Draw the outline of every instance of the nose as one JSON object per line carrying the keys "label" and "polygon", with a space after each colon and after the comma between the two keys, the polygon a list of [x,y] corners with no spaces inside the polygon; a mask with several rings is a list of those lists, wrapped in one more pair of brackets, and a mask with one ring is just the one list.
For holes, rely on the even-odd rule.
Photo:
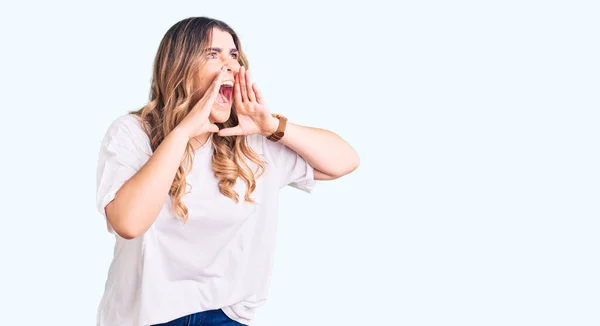
{"label": "nose", "polygon": [[240,68],[240,64],[236,61],[229,61],[224,65],[226,68],[228,73],[229,72],[236,73],[238,72]]}

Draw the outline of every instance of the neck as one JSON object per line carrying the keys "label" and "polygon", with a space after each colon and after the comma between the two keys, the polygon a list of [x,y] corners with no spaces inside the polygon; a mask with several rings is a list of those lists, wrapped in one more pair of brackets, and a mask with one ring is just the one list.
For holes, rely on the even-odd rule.
{"label": "neck", "polygon": [[212,133],[208,132],[199,135],[191,139],[190,140],[191,143],[194,151],[203,146],[208,140]]}

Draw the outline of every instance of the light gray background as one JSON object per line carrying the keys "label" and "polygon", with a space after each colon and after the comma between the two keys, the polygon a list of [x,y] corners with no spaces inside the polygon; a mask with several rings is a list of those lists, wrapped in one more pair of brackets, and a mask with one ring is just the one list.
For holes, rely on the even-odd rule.
{"label": "light gray background", "polygon": [[189,16],[207,15],[226,21],[238,31],[255,76],[274,112],[282,112],[294,122],[333,130],[349,141],[362,156],[359,170],[334,182],[321,182],[311,196],[291,188],[283,190],[276,257],[270,301],[257,312],[256,325],[528,325],[599,325],[599,184],[599,6],[593,1],[462,1],[264,2],[246,1],[132,2],[34,1],[1,5],[1,153],[2,211],[0,290],[0,325],[93,325],[112,254],[113,239],[95,208],[95,177],[99,142],[110,122],[128,110],[143,106],[147,99],[153,59],[161,37],[172,24]]}

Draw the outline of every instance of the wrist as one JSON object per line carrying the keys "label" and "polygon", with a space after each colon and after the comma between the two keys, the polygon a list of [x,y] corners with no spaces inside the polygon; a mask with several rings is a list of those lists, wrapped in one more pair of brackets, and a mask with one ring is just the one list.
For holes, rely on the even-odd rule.
{"label": "wrist", "polygon": [[189,133],[184,130],[181,127],[177,126],[167,135],[167,137],[171,136],[173,138],[182,139],[180,140],[185,140],[185,142],[189,141],[192,137],[190,137]]}
{"label": "wrist", "polygon": [[284,137],[287,124],[287,118],[284,116],[280,114],[272,114],[273,117],[278,120],[277,122],[277,126],[276,130],[267,136],[267,139],[274,142],[278,142],[280,140]]}
{"label": "wrist", "polygon": [[266,123],[266,127],[261,133],[261,135],[267,137],[271,135],[276,132],[279,125],[279,119],[274,117],[270,114],[268,118],[268,123]]}

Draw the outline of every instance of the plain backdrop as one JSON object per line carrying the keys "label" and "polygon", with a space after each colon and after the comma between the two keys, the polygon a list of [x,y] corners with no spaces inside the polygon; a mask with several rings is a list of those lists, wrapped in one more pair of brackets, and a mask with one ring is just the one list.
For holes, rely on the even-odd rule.
{"label": "plain backdrop", "polygon": [[116,2],[55,1],[3,2],[0,8],[1,148],[0,325],[94,325],[97,306],[103,291],[114,243],[95,207],[96,165],[100,141],[110,123],[124,112],[143,106],[147,101],[154,57],[163,34],[177,21],[194,15],[223,19],[239,33],[255,78],[272,110],[299,124],[330,129],[349,141],[361,155],[361,166],[353,173],[332,182],[320,182],[310,195],[289,187],[282,192],[275,266],[269,301],[257,313],[254,325],[400,325],[407,326],[474,325],[600,325],[599,205],[600,185],[599,166],[600,8],[596,1],[431,1],[332,1],[258,2],[212,1]]}

